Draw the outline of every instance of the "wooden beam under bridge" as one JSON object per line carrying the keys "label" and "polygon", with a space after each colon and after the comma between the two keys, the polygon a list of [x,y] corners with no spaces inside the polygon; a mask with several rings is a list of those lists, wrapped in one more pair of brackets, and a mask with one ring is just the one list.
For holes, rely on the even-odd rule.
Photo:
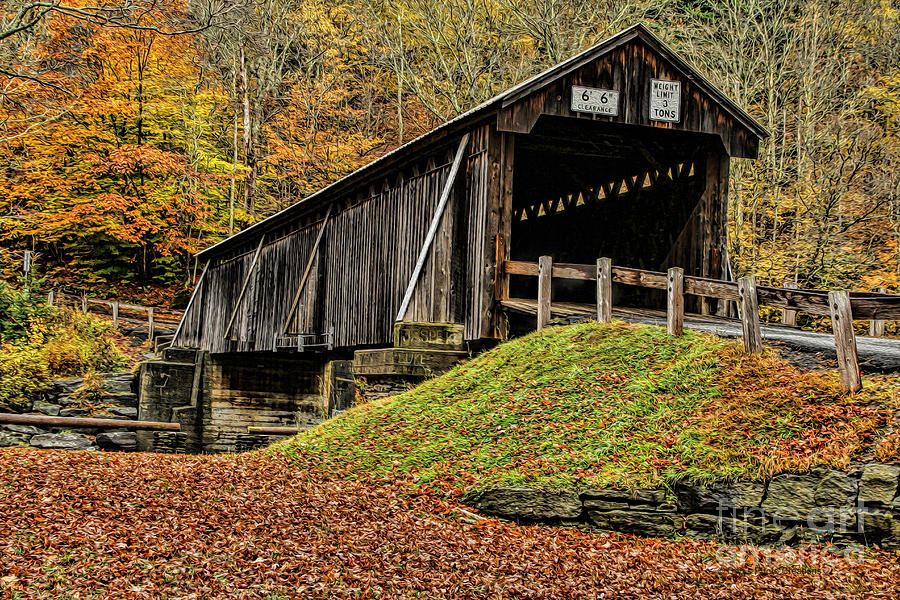
{"label": "wooden beam under bridge", "polygon": [[125,428],[139,430],[150,430],[181,431],[180,423],[146,421],[137,421],[121,419],[88,418],[80,417],[66,417],[26,414],[0,413],[0,424],[11,424],[32,425],[50,427],[79,427],[102,428]]}

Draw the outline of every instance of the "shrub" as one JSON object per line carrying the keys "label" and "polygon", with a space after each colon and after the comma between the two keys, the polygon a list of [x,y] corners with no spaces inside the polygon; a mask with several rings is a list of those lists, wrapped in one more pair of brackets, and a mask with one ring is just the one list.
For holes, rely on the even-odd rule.
{"label": "shrub", "polygon": [[66,377],[82,377],[94,373],[120,370],[128,365],[128,359],[115,343],[115,329],[111,324],[96,317],[45,305],[41,296],[34,291],[26,289],[17,290],[0,280],[0,410],[23,410],[44,391],[48,389],[53,378]]}
{"label": "shrub", "polygon": [[45,340],[43,344],[43,355],[53,376],[82,376],[89,373],[114,371],[126,367],[129,359],[119,350],[113,339],[114,329],[112,325],[98,318],[67,310],[60,310],[48,325],[58,331],[65,332],[65,335],[54,335],[40,327],[40,334]]}
{"label": "shrub", "polygon": [[54,310],[44,302],[42,295],[37,291],[36,284],[24,285],[20,288],[15,288],[0,279],[0,343],[24,339],[29,335],[31,322],[49,316]]}
{"label": "shrub", "polygon": [[0,346],[0,411],[6,412],[27,410],[30,406],[31,401],[37,398],[51,383],[51,375],[46,361],[42,355],[40,348],[25,344],[7,344]]}

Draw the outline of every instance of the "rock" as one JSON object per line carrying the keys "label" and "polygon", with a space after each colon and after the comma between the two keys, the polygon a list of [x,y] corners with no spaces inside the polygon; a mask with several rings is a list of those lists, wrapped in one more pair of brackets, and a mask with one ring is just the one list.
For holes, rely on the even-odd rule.
{"label": "rock", "polygon": [[783,474],[774,476],[769,482],[766,497],[761,506],[767,517],[781,520],[806,521],[810,513],[816,506],[816,490],[820,480],[818,476],[811,474],[802,475],[790,474]]}
{"label": "rock", "polygon": [[106,394],[100,397],[97,402],[100,404],[108,406],[121,406],[135,408],[138,406],[137,397],[135,394]]}
{"label": "rock", "polygon": [[596,511],[587,511],[588,520],[597,527],[604,529],[650,537],[673,537],[680,529],[677,516],[658,512],[628,510]]}
{"label": "rock", "polygon": [[515,488],[496,488],[483,491],[462,500],[483,513],[511,519],[531,521],[550,521],[578,519],[582,513],[582,505],[577,494],[571,490],[542,490]]}
{"label": "rock", "polygon": [[83,384],[83,379],[79,378],[74,379],[58,380],[53,381],[50,395],[55,398],[58,398],[64,396],[69,396]]}
{"label": "rock", "polygon": [[859,484],[859,500],[864,503],[890,506],[897,494],[900,477],[900,465],[878,464],[878,463],[865,465]]}
{"label": "rock", "polygon": [[16,433],[29,436],[45,433],[48,431],[31,425],[11,424],[7,424],[0,426],[3,429]]}
{"label": "rock", "polygon": [[676,484],[675,489],[679,508],[687,512],[700,511],[717,511],[721,509],[742,508],[752,508],[759,507],[762,503],[765,491],[765,484],[757,482],[737,482],[732,484],[726,484],[714,485],[706,487],[685,483]]}
{"label": "rock", "polygon": [[0,430],[0,447],[24,447],[29,445],[29,440],[31,436],[24,434]]}
{"label": "rock", "polygon": [[808,513],[805,524],[808,529],[818,534],[825,533],[836,534],[851,534],[856,532],[857,522],[857,512],[856,507],[846,506],[839,507],[831,506],[820,506],[813,509]]}
{"label": "rock", "polygon": [[858,485],[856,479],[838,471],[832,470],[824,474],[816,488],[814,498],[817,506],[822,507],[836,507],[845,506],[847,507],[856,505],[856,499],[858,491]]}
{"label": "rock", "polygon": [[91,412],[85,409],[81,408],[69,407],[71,408],[65,408],[60,410],[59,415],[61,417],[89,417]]}
{"label": "rock", "polygon": [[108,394],[131,394],[134,380],[134,375],[128,371],[124,373],[107,373],[102,375],[103,379],[101,386],[102,390]]}
{"label": "rock", "polygon": [[878,541],[883,548],[891,550],[900,549],[900,519],[897,515],[884,511],[867,511],[860,513],[863,525],[862,532],[868,540],[873,540]]}
{"label": "rock", "polygon": [[137,435],[133,432],[106,432],[96,435],[96,443],[101,449],[109,451],[137,451]]}
{"label": "rock", "polygon": [[595,500],[604,501],[634,504],[660,504],[665,502],[665,491],[658,489],[639,489],[631,490],[609,489],[584,490],[579,497],[584,501],[591,501]]}
{"label": "rock", "polygon": [[694,539],[726,541],[730,543],[741,542],[751,542],[756,543],[766,539],[777,539],[782,530],[773,525],[759,526],[744,520],[731,517],[700,513],[687,515],[685,519],[685,535]]}
{"label": "rock", "polygon": [[120,417],[131,419],[137,419],[138,415],[138,409],[133,407],[112,407],[107,410],[113,414]]}
{"label": "rock", "polygon": [[631,506],[626,502],[617,502],[595,499],[586,499],[582,502],[584,509],[605,511],[616,510],[627,510]]}
{"label": "rock", "polygon": [[39,401],[35,401],[33,404],[32,410],[47,415],[51,416],[55,416],[59,414],[60,410],[60,405],[47,402]]}
{"label": "rock", "polygon": [[88,438],[80,434],[68,433],[58,433],[56,434],[42,434],[33,436],[30,441],[31,445],[38,448],[47,449],[82,450],[93,447],[93,442]]}

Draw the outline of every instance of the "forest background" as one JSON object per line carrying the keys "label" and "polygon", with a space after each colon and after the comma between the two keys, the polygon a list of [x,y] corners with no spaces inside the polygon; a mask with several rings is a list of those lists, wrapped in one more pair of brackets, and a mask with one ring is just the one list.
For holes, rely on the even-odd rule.
{"label": "forest background", "polygon": [[639,21],[650,27],[772,132],[756,161],[733,161],[729,208],[729,252],[735,274],[754,274],[767,284],[793,280],[807,287],[897,290],[900,256],[900,8],[895,0],[330,0],[77,0],[70,2],[0,2],[0,277],[14,279],[21,273],[24,251],[32,251],[36,274],[51,283],[94,289],[95,295],[180,303],[197,275],[193,253],[290,204],[510,86]]}

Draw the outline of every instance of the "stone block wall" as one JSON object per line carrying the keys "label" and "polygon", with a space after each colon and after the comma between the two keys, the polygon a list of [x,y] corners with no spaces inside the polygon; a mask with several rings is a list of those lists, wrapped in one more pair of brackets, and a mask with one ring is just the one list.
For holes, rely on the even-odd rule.
{"label": "stone block wall", "polygon": [[215,355],[209,362],[202,419],[202,445],[205,452],[228,452],[249,448],[247,426],[295,426],[302,429],[317,425],[328,416],[328,400],[322,392],[325,361],[321,359],[302,359],[294,356],[282,357],[269,354],[246,355]]}
{"label": "stone block wall", "polygon": [[404,392],[421,383],[422,377],[395,375],[369,375],[369,376],[356,376],[356,403],[363,403],[382,398],[399,394]]}
{"label": "stone block wall", "polygon": [[495,488],[465,495],[463,501],[483,513],[519,521],[564,524],[577,524],[650,537],[673,537],[677,535],[698,539],[738,543],[777,545],[816,543],[876,545],[888,550],[900,550],[900,464],[865,463],[846,472],[829,469],[818,469],[803,474],[779,474],[764,482],[742,482],[707,486],[689,483],[676,484],[672,490],[653,489],[623,490],[542,490],[511,488]]}
{"label": "stone block wall", "polygon": [[[138,414],[137,399],[134,388],[135,376],[129,372],[99,374],[99,386],[85,386],[83,378],[56,380],[42,400],[33,402],[29,410],[24,413],[51,416],[105,418],[121,420],[135,420]],[[133,451],[137,449],[137,434],[124,428],[116,429],[94,428],[48,427],[14,424],[0,424],[0,447],[13,446],[53,449],[78,449],[116,451]]]}

